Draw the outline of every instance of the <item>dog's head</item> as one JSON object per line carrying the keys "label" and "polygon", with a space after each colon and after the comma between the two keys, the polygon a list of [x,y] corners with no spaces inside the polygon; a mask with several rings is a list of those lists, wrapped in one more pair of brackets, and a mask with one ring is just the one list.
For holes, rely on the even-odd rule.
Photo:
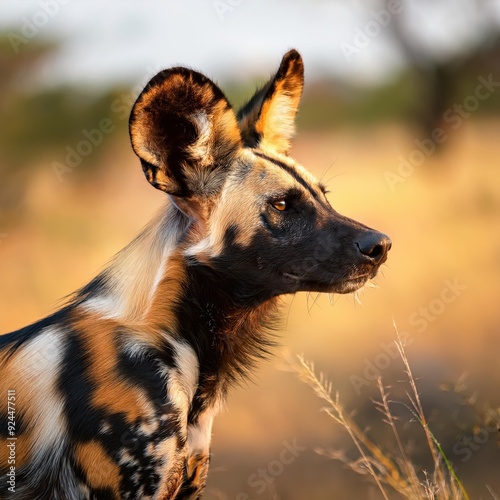
{"label": "dog's head", "polygon": [[288,156],[297,111],[303,87],[303,62],[298,52],[292,50],[285,55],[275,76],[236,114],[218,86],[200,73],[179,67],[162,71],[149,82],[134,104],[130,119],[130,132],[133,149],[140,159],[147,179],[155,187],[169,194],[173,203],[192,220],[183,242],[183,251],[193,265],[202,265],[214,272],[242,297],[267,297],[298,291],[312,291],[346,293],[356,290],[376,274],[381,264],[385,262],[391,243],[388,237],[338,213],[331,207],[322,185],[303,167]]}

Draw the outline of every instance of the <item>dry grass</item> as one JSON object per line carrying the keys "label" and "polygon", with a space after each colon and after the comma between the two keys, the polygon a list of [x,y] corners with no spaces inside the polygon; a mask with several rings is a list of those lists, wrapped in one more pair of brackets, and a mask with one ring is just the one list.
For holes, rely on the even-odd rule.
{"label": "dry grass", "polygon": [[[322,373],[316,374],[312,362],[305,360],[303,356],[298,355],[298,363],[294,363],[293,367],[303,381],[312,387],[317,396],[329,405],[323,409],[329,416],[347,432],[358,453],[358,457],[354,459],[348,457],[344,450],[316,449],[319,454],[342,462],[350,469],[363,476],[368,476],[377,486],[384,499],[390,499],[390,490],[397,492],[404,498],[413,499],[444,500],[470,500],[467,492],[457,476],[453,467],[431,430],[421,404],[421,400],[404,346],[396,329],[397,337],[396,345],[403,363],[409,389],[406,393],[407,402],[391,401],[388,388],[384,386],[381,376],[376,380],[381,398],[373,403],[382,416],[383,422],[390,427],[396,444],[395,452],[371,440],[367,432],[360,427],[342,404],[338,390],[332,398],[332,385]],[[397,418],[390,408],[398,403],[408,409],[409,416],[419,422],[433,463],[433,470],[429,472],[423,470],[412,461],[404,446],[397,424]]]}

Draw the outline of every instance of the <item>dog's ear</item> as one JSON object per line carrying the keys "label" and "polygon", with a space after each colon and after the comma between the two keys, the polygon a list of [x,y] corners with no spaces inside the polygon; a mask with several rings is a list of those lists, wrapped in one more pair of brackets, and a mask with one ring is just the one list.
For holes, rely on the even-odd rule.
{"label": "dog's ear", "polygon": [[147,85],[134,103],[129,122],[129,130],[133,149],[139,158],[148,181],[157,188],[177,197],[208,196],[216,192],[220,189],[231,161],[242,144],[236,117],[234,112],[223,93],[211,80],[199,73],[181,67],[165,70],[157,74]]}
{"label": "dog's ear", "polygon": [[283,154],[288,154],[291,144],[291,140],[295,131],[295,119],[303,89],[304,79],[304,68],[302,58],[296,50],[290,50],[283,58],[276,74],[263,88],[259,90],[239,112],[238,117],[242,137],[246,146],[268,148]]}

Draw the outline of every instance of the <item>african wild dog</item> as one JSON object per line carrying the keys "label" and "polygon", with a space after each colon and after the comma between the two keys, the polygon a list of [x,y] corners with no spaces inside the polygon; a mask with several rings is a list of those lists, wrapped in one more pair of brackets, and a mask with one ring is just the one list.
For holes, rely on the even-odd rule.
{"label": "african wild dog", "polygon": [[8,464],[6,458],[7,389],[16,390],[16,499],[165,499],[198,498],[203,491],[208,469],[212,421],[231,387],[271,345],[268,328],[273,323],[278,295],[304,291],[347,293],[356,290],[377,273],[391,245],[389,238],[334,211],[325,196],[325,189],[310,173],[287,156],[303,84],[303,65],[300,55],[293,49],[285,55],[276,74],[236,115],[221,90],[207,77],[181,66],[162,71],[149,82],[133,106],[130,119],[131,141],[149,183],[168,194],[167,205],[134,241],[116,256],[109,267],[74,295],[67,305],[49,317],[0,338],[1,497],[6,497]]}

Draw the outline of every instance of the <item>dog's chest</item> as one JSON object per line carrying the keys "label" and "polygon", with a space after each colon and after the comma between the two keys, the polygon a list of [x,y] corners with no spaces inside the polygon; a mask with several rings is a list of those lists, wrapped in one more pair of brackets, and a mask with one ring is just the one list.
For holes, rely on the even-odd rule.
{"label": "dog's chest", "polygon": [[203,411],[199,416],[196,422],[188,425],[187,434],[187,442],[188,454],[195,453],[204,452],[208,453],[210,446],[213,422],[214,418],[219,411],[220,405],[217,404]]}

